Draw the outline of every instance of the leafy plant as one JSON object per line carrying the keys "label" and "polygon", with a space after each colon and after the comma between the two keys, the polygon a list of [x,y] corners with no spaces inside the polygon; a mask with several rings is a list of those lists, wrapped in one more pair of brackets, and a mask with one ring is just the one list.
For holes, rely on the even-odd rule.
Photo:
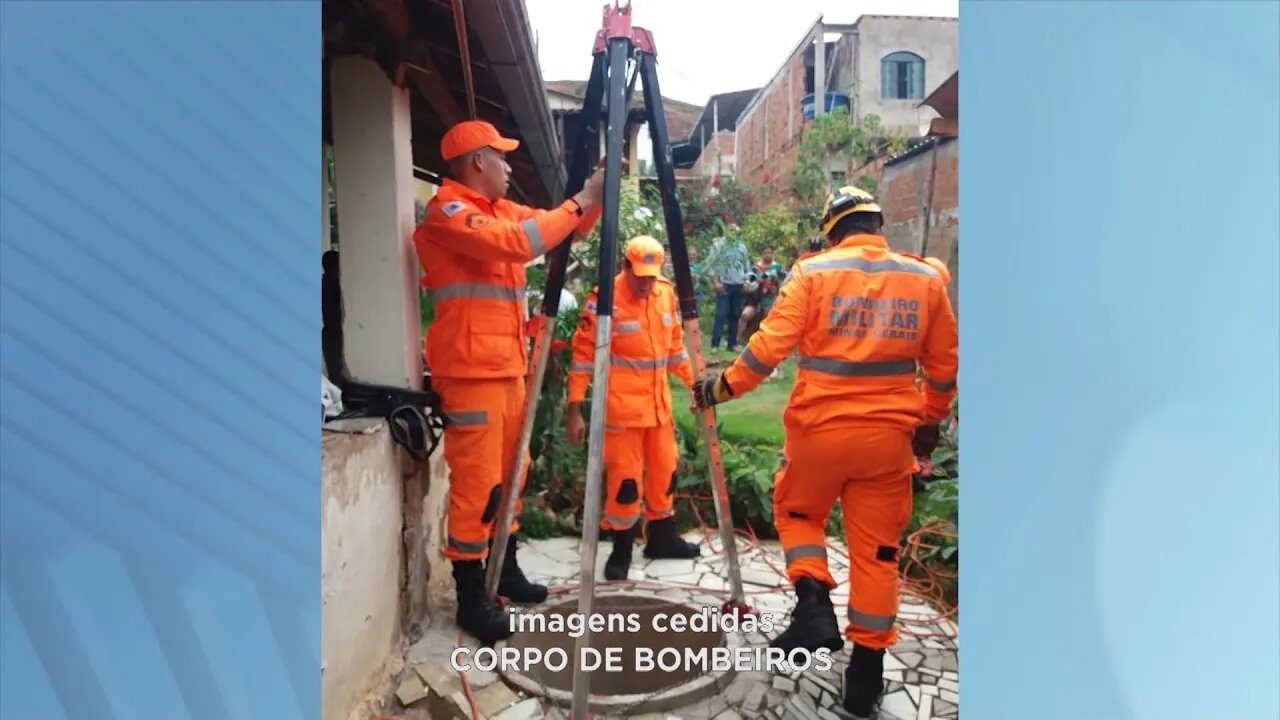
{"label": "leafy plant", "polygon": [[[610,275],[619,270],[622,250],[628,240],[638,235],[648,235],[665,243],[666,235],[660,200],[652,193],[642,193],[635,182],[624,181],[620,187],[618,218],[616,265]],[[602,223],[597,223],[586,240],[573,243],[571,252],[573,260],[577,265],[577,270],[571,274],[577,282],[579,294],[585,294],[598,280],[598,261],[600,250]],[[541,282],[529,287],[540,289],[545,284]]]}
{"label": "leafy plant", "polygon": [[748,216],[741,226],[741,237],[746,243],[753,257],[758,257],[765,246],[772,247],[776,255],[780,255],[785,250],[797,247],[797,228],[796,219],[790,210],[782,206],[775,206]]}
{"label": "leafy plant", "polygon": [[544,539],[562,536],[562,528],[558,522],[555,514],[540,506],[526,504],[519,518],[519,528],[518,535],[520,539]]}
{"label": "leafy plant", "polygon": [[731,223],[741,225],[746,221],[750,214],[757,211],[758,189],[748,185],[731,176],[722,176],[711,180],[700,179],[680,184],[678,188],[678,196],[687,236],[718,236],[724,233],[724,226]]}
{"label": "leafy plant", "polygon": [[[838,107],[831,112],[819,115],[810,121],[801,138],[796,164],[793,169],[790,190],[800,209],[797,213],[806,231],[816,228],[824,198],[838,184],[833,175],[843,178],[865,162],[883,154],[895,154],[906,147],[906,135],[902,132],[885,129],[878,116],[871,113],[855,120],[851,115],[848,107]],[[855,185],[874,193],[875,180],[868,176],[861,176],[853,180]]]}
{"label": "leafy plant", "polygon": [[[723,426],[718,424],[722,462],[735,528],[750,528],[760,537],[776,537],[773,521],[772,490],[778,459],[778,447],[767,444],[739,443],[725,436]],[[688,495],[705,522],[714,523],[716,515],[708,471],[708,458],[703,449],[701,430],[690,423],[678,422],[677,432],[681,458],[677,471],[677,492]],[[696,520],[686,504],[678,508],[680,524],[687,527]]]}

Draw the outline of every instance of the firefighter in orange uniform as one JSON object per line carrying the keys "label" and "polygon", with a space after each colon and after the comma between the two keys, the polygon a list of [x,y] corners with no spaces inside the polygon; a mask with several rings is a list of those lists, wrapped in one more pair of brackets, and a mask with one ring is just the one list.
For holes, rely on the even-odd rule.
{"label": "firefighter in orange uniform", "polygon": [[[684,540],[676,532],[673,499],[678,457],[668,373],[676,376],[690,389],[694,382],[691,362],[685,350],[677,297],[672,283],[661,275],[664,259],[664,247],[651,236],[639,236],[626,243],[622,271],[614,278],[614,299],[604,453],[607,493],[600,527],[613,533],[613,547],[604,567],[606,580],[626,579],[642,512],[648,527],[645,557],[694,559],[700,555],[699,547]],[[581,443],[587,431],[580,407],[592,376],[597,327],[597,288],[588,294],[572,344],[572,356],[568,381],[568,434],[570,442]]]}
{"label": "firefighter in orange uniform", "polygon": [[[857,717],[870,716],[883,690],[883,651],[895,644],[900,538],[911,515],[911,476],[917,469],[915,456],[928,456],[937,444],[939,423],[946,417],[955,392],[958,358],[956,321],[941,277],[931,265],[890,251],[882,235],[883,215],[870,194],[847,185],[828,196],[822,223],[831,248],[798,262],[773,309],[735,363],[722,376],[702,382],[693,391],[700,407],[710,407],[752,391],[795,348],[799,352],[797,379],[784,416],[785,442],[774,490],[774,513],[790,580],[795,584],[798,599],[789,628],[772,643],[778,648],[837,649],[844,646],[828,591],[837,585],[829,571],[823,529],[835,502],[841,499],[850,565],[847,637],[854,647],[844,678],[844,708]],[[918,366],[927,378],[923,393],[914,385]]]}
{"label": "firefighter in orange uniform", "polygon": [[[445,419],[444,456],[451,473],[445,557],[452,561],[458,602],[458,626],[487,644],[510,636],[508,616],[485,594],[483,562],[491,551],[505,553],[498,594],[519,604],[545,601],[547,588],[527,581],[516,561],[516,520],[511,522],[511,537],[506,548],[489,548],[503,483],[513,469],[521,426],[529,354],[525,322],[525,265],[577,234],[585,237],[599,217],[603,172],[597,171],[578,194],[551,211],[533,209],[505,199],[511,171],[504,154],[517,149],[519,142],[501,136],[490,123],[466,120],[451,128],[441,140],[441,155],[449,164],[449,175],[427,206],[425,215],[413,237],[423,271],[422,284],[433,296],[435,318],[426,331],[425,352],[433,387],[441,397]],[[529,457],[519,458],[527,473]]]}

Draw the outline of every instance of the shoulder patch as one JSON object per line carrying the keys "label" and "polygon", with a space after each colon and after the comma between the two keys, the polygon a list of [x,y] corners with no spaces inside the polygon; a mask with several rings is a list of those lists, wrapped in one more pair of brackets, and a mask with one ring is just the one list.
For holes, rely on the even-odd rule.
{"label": "shoulder patch", "polygon": [[446,204],[442,207],[442,211],[446,217],[452,217],[460,211],[466,208],[466,203],[460,200],[455,200]]}

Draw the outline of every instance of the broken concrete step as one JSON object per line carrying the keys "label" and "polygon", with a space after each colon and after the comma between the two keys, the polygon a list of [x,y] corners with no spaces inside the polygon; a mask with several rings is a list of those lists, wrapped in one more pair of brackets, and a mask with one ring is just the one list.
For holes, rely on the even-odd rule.
{"label": "broken concrete step", "polygon": [[430,711],[433,719],[438,718],[442,720],[472,720],[472,716],[470,704],[462,689],[450,694],[443,702],[432,702]]}
{"label": "broken concrete step", "polygon": [[402,706],[408,707],[424,699],[428,696],[428,691],[426,685],[416,673],[412,672],[406,674],[397,689],[395,694]]}
{"label": "broken concrete step", "polygon": [[427,662],[413,666],[414,673],[420,678],[428,694],[441,698],[449,698],[453,693],[462,690],[462,682],[457,672],[449,666],[436,662]]}
{"label": "broken concrete step", "polygon": [[505,684],[500,683],[473,692],[477,708],[481,715],[492,718],[516,704],[522,699]]}

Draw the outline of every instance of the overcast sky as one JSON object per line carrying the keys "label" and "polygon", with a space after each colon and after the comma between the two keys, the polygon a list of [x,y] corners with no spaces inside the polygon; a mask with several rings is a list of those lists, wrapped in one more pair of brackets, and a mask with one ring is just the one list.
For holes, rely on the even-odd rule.
{"label": "overcast sky", "polygon": [[[852,23],[862,14],[926,15],[958,17],[958,0],[637,0],[632,3],[632,24],[652,31],[656,44],[660,85],[664,96],[701,106],[711,94],[762,87],[776,72],[819,15],[831,23]],[[538,44],[539,61],[544,80],[585,80],[590,69],[592,44],[601,24],[605,0],[524,0]]]}

